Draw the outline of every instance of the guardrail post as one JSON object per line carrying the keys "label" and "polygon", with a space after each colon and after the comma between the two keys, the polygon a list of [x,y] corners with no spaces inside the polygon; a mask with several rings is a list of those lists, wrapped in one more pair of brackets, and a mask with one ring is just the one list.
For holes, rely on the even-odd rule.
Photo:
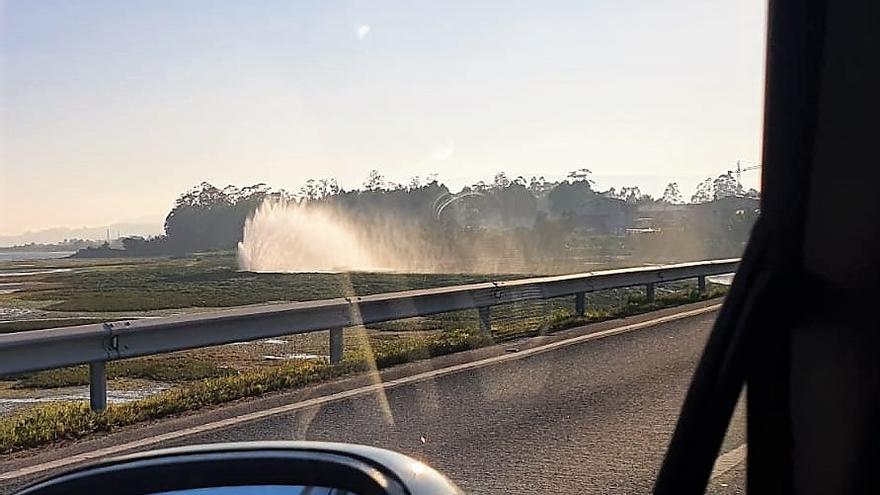
{"label": "guardrail post", "polygon": [[706,276],[699,276],[698,279],[698,291],[701,296],[706,294],[707,292],[707,285]]}
{"label": "guardrail post", "polygon": [[90,405],[91,410],[97,412],[106,409],[107,403],[106,363],[103,361],[89,362],[89,383]]}
{"label": "guardrail post", "polygon": [[330,364],[332,365],[339,364],[343,358],[343,339],[344,333],[342,327],[330,328]]}
{"label": "guardrail post", "polygon": [[585,316],[585,293],[581,292],[575,294],[575,312],[577,316]]}
{"label": "guardrail post", "polygon": [[654,303],[655,301],[655,284],[653,283],[650,283],[646,284],[646,301],[649,303]]}
{"label": "guardrail post", "polygon": [[483,335],[491,335],[491,306],[487,306],[478,308],[479,314],[480,326],[480,330]]}

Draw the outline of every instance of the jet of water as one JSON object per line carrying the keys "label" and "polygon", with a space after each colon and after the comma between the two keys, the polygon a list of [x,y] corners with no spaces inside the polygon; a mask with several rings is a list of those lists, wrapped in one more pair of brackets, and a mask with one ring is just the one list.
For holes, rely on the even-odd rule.
{"label": "jet of water", "polygon": [[358,228],[330,208],[320,205],[266,200],[245,223],[242,241],[238,245],[239,266],[244,270],[258,272],[325,272],[348,271],[379,271],[393,269],[380,263]]}

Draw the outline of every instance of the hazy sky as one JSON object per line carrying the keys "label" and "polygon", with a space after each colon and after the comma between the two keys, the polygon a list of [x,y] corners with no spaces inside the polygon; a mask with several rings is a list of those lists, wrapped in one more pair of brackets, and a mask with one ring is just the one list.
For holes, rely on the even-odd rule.
{"label": "hazy sky", "polygon": [[[688,197],[699,179],[734,168],[737,159],[759,162],[763,76],[765,4],[758,0],[535,1],[348,1],[132,0],[84,1],[18,0],[0,5],[0,235],[55,226],[100,225],[120,221],[161,221],[179,193],[204,180],[218,185],[263,183],[296,191],[307,178],[337,177],[344,186],[357,186],[374,167],[396,181],[434,172],[455,188],[505,170],[510,175],[560,177],[574,168],[592,168],[600,187],[635,184],[656,195],[669,180],[678,180]],[[743,175],[746,186],[757,184],[756,172]]]}

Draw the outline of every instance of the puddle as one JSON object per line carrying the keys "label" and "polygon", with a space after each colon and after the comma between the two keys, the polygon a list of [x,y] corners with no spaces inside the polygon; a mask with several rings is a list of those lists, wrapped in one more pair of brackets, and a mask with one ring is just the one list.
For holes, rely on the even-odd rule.
{"label": "puddle", "polygon": [[[69,257],[75,253],[74,251],[10,251],[4,250],[0,252],[0,261],[5,262],[19,262],[24,261],[51,260]],[[35,266],[31,263],[16,263],[16,266]]]}
{"label": "puddle", "polygon": [[[29,397],[18,397],[0,398],[0,415],[7,414],[16,410],[43,403],[88,400],[89,396],[88,385],[78,387],[66,387],[55,389],[28,391],[33,396]],[[108,390],[108,403],[124,403],[148,397],[169,388],[166,384],[156,384],[146,388],[131,390]]]}
{"label": "puddle", "polygon": [[264,355],[262,356],[264,360],[274,361],[297,360],[325,360],[329,359],[329,356],[322,356],[311,354],[297,353],[292,354],[274,355]]}
{"label": "puddle", "polygon": [[24,288],[24,284],[20,283],[0,283],[0,294],[7,294],[16,292],[21,290]]}
{"label": "puddle", "polygon": [[226,345],[234,346],[255,345],[265,344],[276,345],[288,344],[290,342],[285,340],[276,338],[271,338],[267,339],[255,341],[235,342]]}
{"label": "puddle", "polygon": [[48,269],[40,270],[22,271],[0,272],[0,277],[11,277],[26,276],[47,274],[56,273],[68,272],[72,271],[72,268],[60,268],[58,269]]}
{"label": "puddle", "polygon": [[712,283],[724,285],[731,285],[735,274],[728,274],[726,275],[712,276],[706,277],[707,281]]}
{"label": "puddle", "polygon": [[22,308],[18,308],[0,307],[0,319],[7,320],[18,320],[30,317],[38,314],[42,314],[42,312],[38,312],[30,309]]}

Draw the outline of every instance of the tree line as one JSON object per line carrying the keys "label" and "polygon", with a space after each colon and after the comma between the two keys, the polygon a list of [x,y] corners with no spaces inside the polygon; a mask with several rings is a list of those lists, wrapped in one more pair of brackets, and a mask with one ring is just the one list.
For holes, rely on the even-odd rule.
{"label": "tree line", "polygon": [[[565,219],[620,217],[615,225],[631,220],[634,211],[641,206],[686,205],[677,182],[669,183],[659,199],[644,193],[636,185],[597,191],[590,169],[581,168],[570,172],[564,180],[550,182],[543,177],[511,177],[503,172],[497,173],[490,182],[480,181],[453,193],[435,174],[413,178],[407,183],[391,182],[377,170],[371,170],[360,189],[344,190],[335,179],[310,179],[296,192],[273,188],[263,183],[245,187],[228,186],[221,188],[204,182],[180,195],[164,221],[165,234],[153,238],[129,237],[122,239],[125,254],[143,256],[181,254],[201,251],[234,249],[241,240],[244,223],[266,199],[300,205],[313,204],[345,211],[351,219],[386,217],[430,231],[438,238],[460,232],[506,229],[518,229],[537,233],[545,231],[563,232],[579,225]],[[728,197],[758,198],[758,191],[744,191],[730,171],[700,183],[689,204],[707,203]],[[614,228],[596,219],[595,229],[603,233]],[[100,250],[92,250],[92,255],[100,255]]]}

